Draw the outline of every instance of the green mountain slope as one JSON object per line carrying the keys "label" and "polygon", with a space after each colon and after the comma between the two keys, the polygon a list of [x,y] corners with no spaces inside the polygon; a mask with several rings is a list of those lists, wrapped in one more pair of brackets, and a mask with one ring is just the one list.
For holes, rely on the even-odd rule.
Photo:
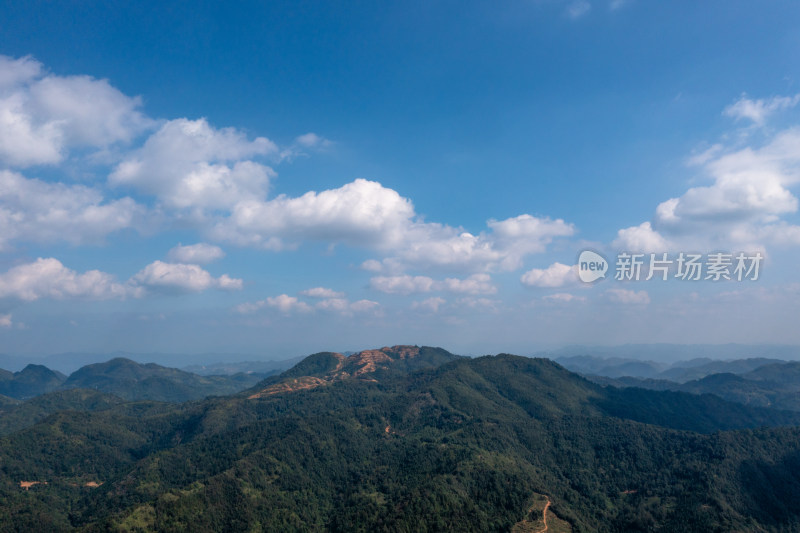
{"label": "green mountain slope", "polygon": [[41,365],[29,364],[21,371],[12,373],[3,370],[0,376],[0,394],[17,399],[26,399],[55,390],[63,383],[66,378],[63,374],[53,371],[46,367]]}
{"label": "green mountain slope", "polygon": [[92,390],[80,389],[73,389],[65,391],[58,391],[45,394],[35,397],[24,402],[0,408],[0,435],[9,434],[31,426],[54,413],[71,410],[78,411],[99,411],[123,403],[123,400],[116,396]]}
{"label": "green mountain slope", "polygon": [[[339,357],[317,356],[285,379],[317,378],[325,383],[312,387],[275,389],[272,393],[219,397],[186,404],[123,404],[96,412],[59,412],[29,428],[0,439],[0,530],[177,531],[508,531],[527,516],[533,501],[549,498],[549,511],[576,531],[792,531],[800,527],[800,428],[786,427],[716,431],[725,428],[797,423],[792,414],[760,410],[694,395],[634,390],[635,395],[594,384],[549,361],[508,355],[455,360],[413,372],[355,372],[384,357],[374,354],[353,361],[355,371],[342,375]],[[49,482],[24,491],[18,485],[22,480]],[[102,485],[86,488],[88,480]]]}

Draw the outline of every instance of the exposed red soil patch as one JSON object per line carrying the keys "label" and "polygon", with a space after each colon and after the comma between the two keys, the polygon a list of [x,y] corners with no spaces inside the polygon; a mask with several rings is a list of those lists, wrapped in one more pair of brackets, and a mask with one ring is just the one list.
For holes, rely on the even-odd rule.
{"label": "exposed red soil patch", "polygon": [[49,483],[45,481],[44,482],[36,481],[20,481],[20,487],[25,490],[28,490],[33,486],[40,484],[46,485]]}
{"label": "exposed red soil patch", "polygon": [[261,398],[281,393],[287,393],[315,388],[335,381],[352,378],[356,378],[366,381],[377,381],[367,376],[379,370],[387,368],[393,361],[412,358],[418,356],[420,352],[419,346],[402,346],[385,347],[378,349],[365,350],[347,357],[338,353],[334,354],[338,361],[335,369],[322,377],[307,376],[298,378],[291,378],[279,383],[270,386],[248,397],[251,399]]}
{"label": "exposed red soil patch", "polygon": [[281,393],[288,392],[294,392],[300,390],[311,389],[327,383],[328,381],[315,377],[307,376],[308,377],[295,378],[279,383],[270,386],[261,391],[249,396],[249,399],[254,399]]}

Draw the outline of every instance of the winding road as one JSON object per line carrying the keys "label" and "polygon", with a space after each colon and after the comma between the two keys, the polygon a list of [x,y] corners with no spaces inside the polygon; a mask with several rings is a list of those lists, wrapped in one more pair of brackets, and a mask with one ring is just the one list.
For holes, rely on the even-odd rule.
{"label": "winding road", "polygon": [[543,518],[544,528],[536,532],[537,533],[543,533],[547,531],[548,530],[547,519],[547,513],[548,509],[551,504],[551,502],[549,498],[548,498],[546,504],[543,509]]}

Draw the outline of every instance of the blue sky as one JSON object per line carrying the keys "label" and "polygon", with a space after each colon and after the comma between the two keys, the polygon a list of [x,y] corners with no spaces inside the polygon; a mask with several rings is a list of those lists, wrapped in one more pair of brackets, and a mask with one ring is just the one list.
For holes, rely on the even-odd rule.
{"label": "blue sky", "polygon": [[[221,3],[7,2],[0,6],[0,280],[0,342],[7,353],[38,354],[74,351],[232,352],[268,358],[402,343],[439,345],[460,353],[518,352],[574,343],[799,343],[796,268],[800,235],[797,194],[800,177],[800,6],[792,2],[698,2],[517,0],[493,2],[283,2]],[[760,253],[765,258],[757,281],[681,281],[618,281],[611,278],[619,251],[649,253]],[[585,247],[598,251],[611,261],[611,276],[590,285],[579,282],[574,264]]]}

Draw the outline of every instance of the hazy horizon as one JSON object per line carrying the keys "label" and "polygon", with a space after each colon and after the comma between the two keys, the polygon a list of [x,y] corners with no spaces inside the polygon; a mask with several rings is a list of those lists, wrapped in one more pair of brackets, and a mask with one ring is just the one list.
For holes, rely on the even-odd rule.
{"label": "hazy horizon", "polygon": [[[511,353],[528,357],[543,357],[555,359],[584,355],[604,359],[637,360],[669,365],[699,359],[726,361],[754,358],[769,358],[789,361],[800,360],[800,345],[760,344],[678,344],[657,343],[651,344],[597,345],[568,345],[554,346],[521,352],[511,352],[500,350],[482,353],[458,351],[445,346],[436,346],[457,355],[473,357]],[[385,344],[340,349],[329,347],[302,353],[269,354],[265,353],[169,352],[136,352],[126,351],[102,352],[69,352],[38,354],[18,354],[0,353],[0,369],[16,372],[21,370],[28,364],[41,364],[68,374],[85,365],[104,362],[119,357],[133,360],[139,363],[155,363],[166,367],[184,368],[206,366],[221,366],[240,363],[272,363],[289,362],[291,366],[300,359],[317,352],[337,352],[347,354],[390,346]]]}

